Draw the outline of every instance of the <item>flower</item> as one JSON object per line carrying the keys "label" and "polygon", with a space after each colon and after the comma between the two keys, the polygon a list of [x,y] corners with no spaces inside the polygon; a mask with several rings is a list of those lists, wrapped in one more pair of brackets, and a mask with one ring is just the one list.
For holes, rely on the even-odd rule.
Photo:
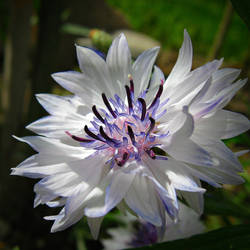
{"label": "flower", "polygon": [[233,83],[239,74],[240,70],[228,68],[219,69],[223,60],[215,60],[191,71],[192,59],[192,46],[188,33],[184,30],[184,40],[176,64],[166,80],[160,69],[154,64],[159,48],[155,48],[145,51],[132,64],[131,56],[126,39],[123,34],[114,39],[105,60],[94,51],[87,48],[76,46],[77,56],[81,72],[65,72],[53,74],[52,78],[63,87],[74,94],[73,96],[59,96],[51,94],[38,94],[37,99],[50,115],[32,123],[26,127],[39,135],[16,138],[20,141],[28,143],[37,153],[12,170],[12,174],[42,179],[33,187],[36,194],[34,205],[45,204],[51,207],[63,207],[58,215],[45,217],[45,219],[54,220],[51,232],[62,230],[86,216],[92,233],[96,239],[103,217],[114,207],[132,211],[144,220],[156,226],[165,226],[165,210],[173,220],[177,222],[179,209],[177,196],[184,198],[193,209],[202,214],[203,206],[203,194],[205,190],[201,187],[200,179],[216,187],[220,187],[222,183],[235,184],[243,183],[243,179],[236,173],[243,170],[237,158],[242,152],[234,154],[221,140],[235,136],[249,129],[249,120],[242,115],[222,109],[248,80],[239,80]]}
{"label": "flower", "polygon": [[163,242],[180,239],[187,238],[194,235],[204,232],[205,228],[201,221],[199,219],[199,215],[192,210],[181,202],[179,202],[179,219],[178,223],[174,223],[166,214],[166,220],[165,224],[166,228],[162,235],[162,230],[147,222],[143,221],[142,220],[140,225],[136,225],[136,217],[130,214],[117,216],[117,218],[125,225],[120,227],[108,229],[108,232],[111,238],[101,240],[103,245],[104,245],[104,249],[111,250],[125,249],[130,248],[139,247],[151,244]]}

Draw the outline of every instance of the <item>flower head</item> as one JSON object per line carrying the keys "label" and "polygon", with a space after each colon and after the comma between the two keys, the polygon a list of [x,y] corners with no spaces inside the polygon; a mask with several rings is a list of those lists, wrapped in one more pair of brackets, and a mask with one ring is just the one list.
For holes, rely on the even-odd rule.
{"label": "flower head", "polygon": [[108,52],[106,61],[91,49],[77,46],[76,50],[81,72],[65,72],[53,74],[52,77],[63,87],[74,94],[73,96],[58,96],[50,94],[38,94],[37,99],[50,115],[30,124],[27,128],[40,135],[16,139],[30,144],[38,153],[32,156],[13,169],[12,174],[42,179],[33,187],[36,194],[35,205],[46,204],[52,207],[61,205],[62,209],[58,215],[44,218],[55,221],[51,231],[63,230],[76,222],[86,215],[92,232],[96,238],[103,218],[114,207],[131,211],[144,220],[156,226],[165,226],[165,210],[174,221],[178,220],[179,209],[177,196],[183,197],[192,208],[201,213],[203,208],[203,193],[205,189],[201,188],[200,179],[216,187],[220,187],[222,183],[237,184],[242,183],[242,178],[236,174],[242,169],[237,157],[241,153],[235,154],[225,146],[221,140],[235,136],[249,129],[249,120],[242,115],[222,109],[240,88],[245,84],[246,80],[239,80],[233,83],[240,73],[238,69],[219,69],[223,60],[215,60],[191,71],[192,59],[192,45],[188,34],[185,30],[183,43],[175,66],[166,80],[159,67],[153,66],[159,47],[144,51],[132,65],[130,52],[124,35],[115,38]]}

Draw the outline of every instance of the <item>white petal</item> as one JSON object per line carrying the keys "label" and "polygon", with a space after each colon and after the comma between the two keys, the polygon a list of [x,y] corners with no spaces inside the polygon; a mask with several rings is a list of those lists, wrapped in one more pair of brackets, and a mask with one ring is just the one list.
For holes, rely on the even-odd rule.
{"label": "white petal", "polygon": [[160,68],[155,65],[154,68],[154,69],[150,82],[150,88],[159,87],[160,84],[165,81],[165,78],[163,73],[160,69]]}
{"label": "white petal", "polygon": [[213,84],[221,84],[227,82],[229,84],[233,82],[239,75],[241,71],[240,69],[232,68],[225,68],[218,70],[214,73],[212,77],[213,79]]}
{"label": "white petal", "polygon": [[119,172],[115,174],[112,178],[111,182],[108,187],[107,186],[106,193],[105,202],[103,206],[101,206],[91,209],[85,209],[85,212],[87,216],[92,217],[96,217],[103,216],[109,212],[112,209],[123,199],[127,192],[130,187],[131,183],[132,183],[134,178],[134,174],[127,174],[120,171]]}
{"label": "white petal", "polygon": [[[178,210],[179,208],[176,193],[174,187],[171,182],[165,184],[164,186],[159,183],[156,179],[151,177],[152,178],[150,178],[155,185],[155,189],[156,189],[159,196],[161,200],[163,205],[164,205],[164,210],[161,206],[160,208],[162,221],[165,221],[165,211],[167,211],[167,213],[170,217],[171,219],[176,220],[177,220],[178,216]],[[162,229],[164,229],[164,225],[162,225]]]}
{"label": "white petal", "polygon": [[184,164],[185,167],[188,172],[193,176],[201,180],[206,182],[211,185],[217,188],[219,188],[222,186],[219,184],[213,179],[208,176],[203,172],[202,173],[202,168],[197,169],[194,165],[194,168],[193,165],[188,164]]}
{"label": "white petal", "polygon": [[[54,115],[64,116],[67,115],[72,115],[77,116],[78,114],[78,106],[82,103],[78,102],[81,100],[77,100],[77,97],[67,96],[60,96],[52,94],[37,94],[36,97],[38,101],[49,114]],[[79,114],[83,116],[86,115],[91,111],[86,106],[84,111],[82,108],[83,113]]]}
{"label": "white petal", "polygon": [[163,72],[155,65],[154,68],[154,72],[153,70],[152,76],[150,80],[149,88],[145,98],[147,104],[150,104],[153,100],[154,99],[157,92],[159,88],[160,84],[164,83],[165,79]]}
{"label": "white petal", "polygon": [[135,95],[138,96],[141,92],[141,91],[146,89],[149,83],[150,75],[151,77],[152,68],[156,58],[159,51],[159,47],[156,47],[145,51],[137,58],[132,67],[133,72],[132,73],[133,78],[135,85]]}
{"label": "white petal", "polygon": [[84,75],[86,75],[88,79],[92,79],[93,86],[90,86],[93,88],[94,86],[100,91],[106,94],[111,97],[114,93],[113,94],[113,90],[110,85],[111,81],[108,68],[106,62],[97,53],[90,49],[85,47],[77,46],[76,45],[76,49],[78,61],[80,68]]}
{"label": "white petal", "polygon": [[82,192],[82,191],[81,187],[76,190],[76,191],[67,201],[65,207],[65,209],[63,209],[63,216],[59,216],[54,223],[52,228],[51,230],[52,232],[59,231],[63,230],[68,227],[80,220],[83,216],[85,211],[84,212],[84,208],[88,205],[88,202],[93,202],[93,201],[97,195],[97,197],[101,194],[99,193],[103,194],[102,190],[98,188],[94,188],[90,187]]}
{"label": "white petal", "polygon": [[87,217],[87,221],[92,235],[95,240],[97,240],[99,234],[100,228],[102,222],[104,217],[93,218]]}
{"label": "white petal", "polygon": [[185,192],[186,191],[181,191],[181,193],[183,197],[187,202],[190,207],[193,208],[200,216],[203,212],[204,208],[204,202],[203,193],[198,193],[200,192],[195,193]]}
{"label": "white petal", "polygon": [[[218,113],[208,118],[202,118],[197,120],[195,124],[195,128],[194,133],[193,133],[191,138],[197,143],[201,144],[202,145],[206,144],[208,140],[209,141],[215,139],[220,139],[222,136],[224,132],[226,127],[227,121],[223,119],[224,118],[220,119],[219,115],[215,115]],[[216,111],[219,112],[221,111]]]}
{"label": "white petal", "polygon": [[212,78],[209,78],[201,89],[197,94],[192,100],[190,104],[189,105],[191,113],[193,113],[192,110],[193,106],[199,105],[199,104],[204,96],[205,96],[207,92],[210,87],[212,82]]}
{"label": "white petal", "polygon": [[117,94],[122,98],[126,97],[125,96],[125,90],[124,86],[128,84],[129,80],[128,75],[131,74],[131,55],[127,42],[126,38],[123,33],[121,35],[117,37],[114,39],[110,48],[107,55],[106,61],[112,78],[114,91]]}
{"label": "white petal", "polygon": [[59,199],[46,203],[46,205],[53,208],[56,207],[61,207],[65,205],[67,199],[65,198],[57,198]]}
{"label": "white petal", "polygon": [[59,173],[55,175],[49,176],[44,178],[36,184],[35,183],[34,190],[35,192],[41,194],[48,192],[49,193],[54,194],[58,196],[65,196],[65,197],[69,196],[73,194],[75,190],[74,190],[80,183],[81,185],[81,179],[78,175],[73,172],[68,172],[66,173]]}
{"label": "white petal", "polygon": [[51,157],[62,156],[67,155],[68,157],[77,158],[81,158],[86,157],[93,153],[93,150],[87,150],[81,147],[77,147],[68,145],[57,139],[48,138],[40,136],[28,136],[20,138],[14,136],[14,138],[20,141],[25,142],[30,145],[33,149],[44,154],[51,155],[53,156]]}
{"label": "white petal", "polygon": [[160,204],[158,199],[157,198],[158,196],[151,181],[146,178],[148,177],[145,177],[139,174],[138,173],[135,177],[133,182],[131,186],[125,197],[125,200],[127,204],[131,209],[145,220],[157,226],[161,226],[162,225],[162,221],[160,215]]}
{"label": "white petal", "polygon": [[194,141],[202,145],[205,145],[212,140],[225,139],[233,137],[246,131],[250,128],[250,123],[248,119],[244,116],[238,113],[233,112],[224,110],[218,110],[214,115],[207,117],[209,118],[204,117],[198,120],[195,125],[195,129],[192,138]]}
{"label": "white petal", "polygon": [[212,84],[207,93],[206,94],[205,98],[208,100],[212,98],[216,95],[221,91],[227,87],[231,85],[231,84],[239,75],[241,70],[232,68],[222,68],[224,69],[217,70],[212,76]]}
{"label": "white petal", "polygon": [[[221,159],[227,162],[225,165],[227,165],[227,166],[225,170],[231,171],[229,170],[231,169],[235,171],[241,171],[242,169],[242,167],[238,159],[232,151],[222,142],[218,140],[214,141],[210,141],[207,145],[202,146],[213,155],[214,155],[220,159]],[[223,170],[222,168],[221,170]]]}
{"label": "white petal", "polygon": [[89,125],[89,121],[86,117],[82,117],[82,119],[73,119],[69,117],[50,116],[46,116],[26,126],[26,128],[36,133],[36,134],[43,135],[47,137],[57,138],[66,137],[70,137],[64,132],[69,131],[70,131],[70,133],[74,135],[78,135],[82,134],[84,125]]}
{"label": "white petal", "polygon": [[165,186],[164,184],[168,182],[172,183],[175,189],[186,191],[193,192],[205,192],[205,189],[199,187],[191,174],[187,171],[186,170],[185,166],[171,158],[168,158],[168,160],[153,160],[148,158],[148,165],[153,173],[154,173],[157,179],[161,180],[160,183],[164,183],[163,179],[165,175],[166,182],[162,185]]}
{"label": "white petal", "polygon": [[176,64],[175,65],[168,77],[165,84],[167,85],[171,85],[172,88],[175,84],[176,84],[184,79],[186,75],[190,72],[192,65],[192,60],[193,54],[192,43],[188,33],[185,29],[184,32],[184,40],[182,46],[179,51],[179,53]]}
{"label": "white petal", "polygon": [[170,131],[172,135],[182,128],[187,118],[185,113],[183,111],[172,106],[172,108],[171,106],[165,115],[164,115],[158,120],[160,124],[156,127],[162,131],[162,133],[166,133],[166,131]]}
{"label": "white petal", "polygon": [[[171,89],[171,85],[166,85],[166,87],[163,94],[170,98],[168,105],[169,104],[176,103],[180,101],[181,102],[183,98],[185,98],[188,94],[193,93],[193,97],[198,93],[194,90],[198,87],[203,85],[220,66],[222,64],[222,60],[215,60],[213,61],[208,63],[196,69],[189,74],[187,78],[186,78],[175,87]],[[188,97],[191,98],[191,96]]]}
{"label": "white petal", "polygon": [[[169,131],[171,135],[182,137],[180,136],[189,137],[192,135],[194,128],[194,121],[192,116],[189,112],[187,106],[183,106],[181,111],[174,108],[171,111],[171,109],[167,112],[165,116],[158,120],[162,123],[158,125],[158,128],[163,132],[161,133],[166,133],[166,131]],[[169,141],[169,138],[165,139]]]}
{"label": "white petal", "polygon": [[244,80],[240,80],[233,84],[227,87],[217,94],[213,99],[209,100],[209,102],[201,103],[198,105],[196,105],[195,112],[193,112],[194,116],[198,119],[198,118],[210,115],[210,116],[214,114],[217,110],[224,108],[230,101],[238,90],[244,86],[247,81],[246,79]]}
{"label": "white petal", "polygon": [[221,109],[225,107],[231,100],[234,96],[238,90],[239,90],[246,84],[248,79],[242,79],[244,80],[239,80],[233,84],[231,85],[230,85],[221,91],[213,100],[213,101],[217,99],[217,100],[221,99],[222,100],[218,108],[216,109]]}
{"label": "white petal", "polygon": [[250,150],[240,150],[242,151],[235,152],[235,156],[238,157],[239,157],[247,153],[249,153]]}
{"label": "white petal", "polygon": [[27,177],[32,178],[42,178],[51,175],[67,171],[67,166],[65,163],[61,163],[50,165],[44,166],[37,161],[36,159],[36,155],[33,155],[20,164],[15,168],[12,169],[12,171],[11,175],[18,175]]}
{"label": "white petal", "polygon": [[191,136],[194,126],[193,118],[192,117],[188,112],[185,106],[182,113],[185,114],[184,122],[182,123],[182,127],[169,139],[168,137],[162,140],[163,145],[163,149],[170,155],[177,160],[183,161],[186,162],[197,165],[209,166],[213,165],[213,161],[211,157],[208,152],[201,147],[190,139],[189,136]]}
{"label": "white petal", "polygon": [[192,168],[204,173],[209,178],[218,183],[225,184],[238,185],[243,183],[244,181],[245,180],[236,173],[232,173],[223,171],[218,170],[220,169],[210,168],[206,168],[198,166],[192,166]]}
{"label": "white petal", "polygon": [[179,138],[175,138],[173,143],[169,146],[165,148],[166,152],[170,155],[177,160],[185,162],[192,164],[203,166],[212,166],[214,163],[209,153],[201,147],[188,138],[182,138],[184,139]]}
{"label": "white petal", "polygon": [[194,120],[191,114],[189,113],[188,108],[189,107],[185,106],[184,105],[183,110],[182,110],[186,117],[185,122],[184,122],[182,127],[175,133],[175,136],[180,137],[190,137],[192,135],[194,128]]}
{"label": "white petal", "polygon": [[220,122],[220,124],[223,120],[226,125],[226,127],[223,134],[219,137],[222,139],[226,139],[231,138],[245,132],[250,129],[250,123],[248,119],[244,116],[242,114],[229,111],[225,110],[218,110],[215,115],[213,117],[209,118],[214,121],[215,120]]}
{"label": "white petal", "polygon": [[43,192],[39,193],[36,194],[34,201],[34,208],[41,204],[46,204],[51,201],[52,201],[57,198],[57,195],[53,193],[47,192],[49,191],[44,190]]}
{"label": "white petal", "polygon": [[143,160],[144,163],[152,173],[147,176],[154,184],[155,185],[155,189],[161,199],[162,203],[164,206],[164,213],[162,216],[161,214],[162,221],[165,215],[165,210],[166,210],[169,216],[173,219],[177,219],[178,215],[178,204],[176,192],[173,184],[165,172],[160,170],[159,166],[160,162],[161,161],[155,160],[150,159],[152,158],[146,157]]}
{"label": "white petal", "polygon": [[102,89],[103,88],[96,87],[94,83],[96,79],[89,78],[85,75],[79,72],[69,71],[68,72],[64,72],[56,73],[52,74],[53,79],[64,88],[80,97],[83,103],[91,108],[94,104],[98,105],[99,106],[104,106],[101,96],[102,92],[107,92]]}
{"label": "white petal", "polygon": [[163,241],[169,241],[179,239],[183,239],[188,238],[193,235],[201,233],[205,231],[205,227],[204,226],[199,219],[199,215],[196,213],[191,209],[180,202],[179,222],[175,223],[172,222],[168,223],[167,221],[167,226],[163,239]]}
{"label": "white petal", "polygon": [[108,170],[109,166],[107,164],[107,169],[108,173],[103,177],[101,181],[89,194],[86,198],[85,201],[85,205],[84,212],[87,217],[102,217],[103,215],[99,208],[101,208],[105,206],[105,200],[106,190],[109,185],[110,185],[112,178],[115,174],[115,173],[114,169]]}
{"label": "white petal", "polygon": [[83,209],[79,209],[81,208],[74,210],[74,213],[71,213],[70,216],[66,217],[65,218],[64,212],[64,208],[62,214],[56,217],[57,218],[51,217],[45,217],[45,219],[55,219],[55,221],[51,229],[51,232],[56,232],[64,230],[77,222],[83,217]]}

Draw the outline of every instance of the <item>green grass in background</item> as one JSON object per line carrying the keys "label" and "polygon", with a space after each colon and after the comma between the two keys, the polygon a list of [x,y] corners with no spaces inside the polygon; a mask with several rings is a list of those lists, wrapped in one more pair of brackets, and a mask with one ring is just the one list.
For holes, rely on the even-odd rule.
{"label": "green grass in background", "polygon": [[[155,38],[161,42],[163,47],[177,50],[180,46],[182,42],[183,36],[182,36],[184,28],[186,28],[191,36],[194,46],[196,54],[200,54],[202,56],[207,56],[222,17],[226,2],[225,0],[211,0],[209,1],[201,0],[138,0],[106,0],[110,5],[120,10],[125,16],[133,29],[143,32]],[[227,61],[243,61],[250,41],[248,30],[246,26],[236,13],[234,13],[232,22],[227,36],[221,52],[221,57],[225,57]]]}

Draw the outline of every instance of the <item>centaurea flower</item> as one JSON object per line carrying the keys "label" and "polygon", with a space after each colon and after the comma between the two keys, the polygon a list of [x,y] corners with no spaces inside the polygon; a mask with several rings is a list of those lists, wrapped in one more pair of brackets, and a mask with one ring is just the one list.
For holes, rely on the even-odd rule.
{"label": "centaurea flower", "polygon": [[54,80],[74,95],[72,96],[59,96],[51,94],[38,94],[37,99],[50,115],[32,123],[27,128],[39,135],[16,138],[27,143],[38,152],[12,170],[12,174],[42,179],[33,187],[36,194],[34,205],[45,204],[52,207],[63,207],[58,215],[45,217],[54,221],[51,232],[62,230],[86,216],[93,235],[97,237],[101,221],[106,214],[115,207],[131,211],[144,220],[158,227],[165,226],[165,210],[172,220],[177,222],[179,209],[177,196],[184,198],[189,205],[199,213],[203,211],[203,194],[205,189],[201,187],[200,179],[218,188],[224,183],[231,184],[241,184],[243,180],[238,174],[242,169],[237,157],[243,152],[234,154],[221,140],[233,137],[249,129],[249,120],[242,115],[223,109],[239,89],[245,84],[247,80],[239,80],[234,83],[241,70],[231,68],[219,69],[223,60],[214,60],[192,71],[192,46],[188,33],[184,31],[184,40],[176,64],[166,80],[161,70],[154,64],[159,48],[155,48],[145,51],[132,64],[130,51],[126,39],[123,34],[114,39],[105,60],[92,50],[84,47],[76,46],[77,56],[81,72],[65,72],[53,74]]}

